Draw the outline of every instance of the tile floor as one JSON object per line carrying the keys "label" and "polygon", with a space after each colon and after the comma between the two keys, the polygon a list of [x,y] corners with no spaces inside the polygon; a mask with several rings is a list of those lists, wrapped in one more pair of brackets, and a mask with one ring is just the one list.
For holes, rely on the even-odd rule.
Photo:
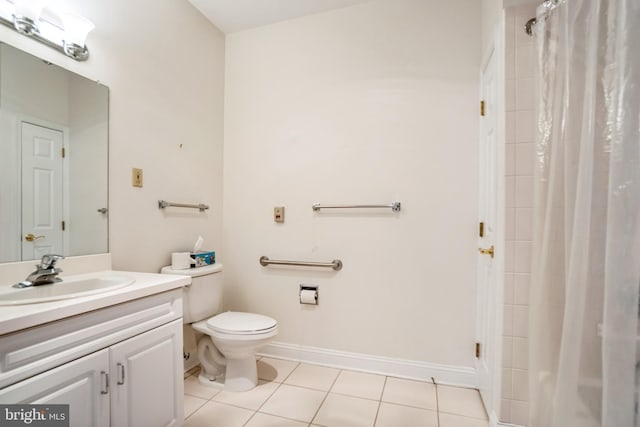
{"label": "tile floor", "polygon": [[352,427],[488,427],[487,417],[478,392],[474,390],[403,379],[269,358],[261,358],[258,362],[259,385],[249,392],[237,393],[222,391],[200,385],[195,374],[185,378],[184,402],[185,422],[183,427],[296,427],[301,426]]}

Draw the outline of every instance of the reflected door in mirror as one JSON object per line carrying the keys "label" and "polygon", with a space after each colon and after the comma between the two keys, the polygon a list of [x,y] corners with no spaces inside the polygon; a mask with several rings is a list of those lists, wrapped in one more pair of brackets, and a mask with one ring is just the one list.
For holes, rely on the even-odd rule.
{"label": "reflected door in mirror", "polygon": [[65,135],[61,131],[28,123],[22,121],[21,126],[22,165],[22,259],[37,259],[48,253],[64,253],[62,221],[63,203],[63,162],[62,149]]}

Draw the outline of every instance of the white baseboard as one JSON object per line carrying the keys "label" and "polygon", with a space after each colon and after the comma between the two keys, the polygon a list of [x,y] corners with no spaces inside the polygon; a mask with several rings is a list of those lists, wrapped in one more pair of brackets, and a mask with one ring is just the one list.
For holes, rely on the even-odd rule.
{"label": "white baseboard", "polygon": [[392,358],[313,347],[279,342],[272,342],[262,348],[259,354],[263,356],[297,361],[358,371],[362,371],[403,378],[422,380],[429,380],[433,377],[438,384],[454,385],[471,388],[477,388],[476,372],[474,367],[445,365],[411,360]]}
{"label": "white baseboard", "polygon": [[498,422],[498,423],[494,425],[497,427],[523,427],[521,426],[516,424],[504,423]]}

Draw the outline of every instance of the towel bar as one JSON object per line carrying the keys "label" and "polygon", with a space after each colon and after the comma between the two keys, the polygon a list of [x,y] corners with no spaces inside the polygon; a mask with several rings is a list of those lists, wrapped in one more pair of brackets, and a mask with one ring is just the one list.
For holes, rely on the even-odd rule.
{"label": "towel bar", "polygon": [[209,209],[209,205],[199,204],[186,204],[170,202],[163,200],[158,200],[158,206],[161,210],[167,207],[175,207],[192,208],[199,209],[201,213],[205,210]]}
{"label": "towel bar", "polygon": [[341,260],[337,259],[333,261],[328,263],[316,262],[296,261],[280,260],[270,260],[267,256],[263,256],[258,260],[262,266],[267,266],[271,264],[278,265],[304,266],[315,267],[324,267],[331,268],[337,271],[341,270],[343,265]]}
{"label": "towel bar", "polygon": [[340,208],[338,209],[357,208],[390,208],[394,212],[399,212],[401,209],[401,202],[392,202],[394,203],[383,205],[385,204],[376,204],[354,205],[324,205],[317,203],[312,205],[312,209],[315,211],[322,209],[333,209]]}

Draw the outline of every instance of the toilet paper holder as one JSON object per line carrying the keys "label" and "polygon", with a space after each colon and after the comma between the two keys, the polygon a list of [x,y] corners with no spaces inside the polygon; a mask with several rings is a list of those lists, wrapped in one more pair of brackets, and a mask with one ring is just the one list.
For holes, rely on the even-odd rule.
{"label": "toilet paper holder", "polygon": [[301,284],[299,292],[299,300],[300,304],[318,305],[318,286],[312,285],[305,285]]}

